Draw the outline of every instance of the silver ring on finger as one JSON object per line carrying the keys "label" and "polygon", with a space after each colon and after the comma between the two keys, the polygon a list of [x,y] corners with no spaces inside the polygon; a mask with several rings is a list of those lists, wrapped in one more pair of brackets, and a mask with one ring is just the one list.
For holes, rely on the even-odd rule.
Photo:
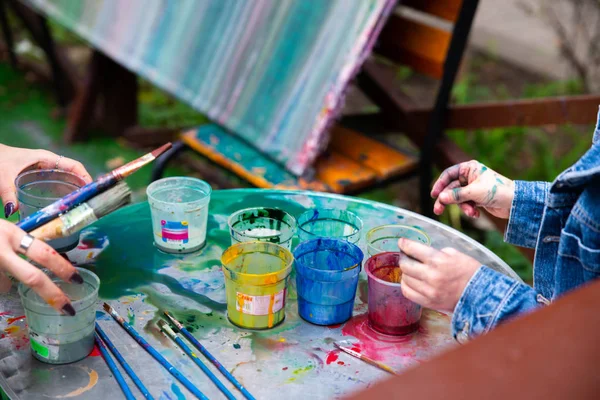
{"label": "silver ring on finger", "polygon": [[33,236],[27,233],[23,237],[20,242],[18,251],[22,254],[26,256],[27,252],[35,239]]}
{"label": "silver ring on finger", "polygon": [[64,159],[64,156],[63,155],[59,155],[59,156],[55,164],[55,168],[53,169],[58,169],[59,165],[60,162],[63,157]]}

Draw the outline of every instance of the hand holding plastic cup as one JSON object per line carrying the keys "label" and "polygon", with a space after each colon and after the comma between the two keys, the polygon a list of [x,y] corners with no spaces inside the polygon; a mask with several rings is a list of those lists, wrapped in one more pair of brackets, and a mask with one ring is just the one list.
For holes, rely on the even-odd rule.
{"label": "hand holding plastic cup", "polygon": [[32,355],[41,361],[52,364],[63,364],[78,361],[88,356],[94,348],[94,325],[96,314],[96,306],[100,282],[98,277],[88,269],[76,268],[83,280],[83,284],[66,283],[52,273],[48,273],[50,278],[70,299],[72,305],[76,312],[75,316],[63,315],[55,310],[30,288],[20,282],[18,290],[24,309],[28,326]]}
{"label": "hand holding plastic cup", "polygon": [[[15,183],[17,190],[17,197],[19,204],[19,218],[21,220],[58,200],[85,185],[87,183],[81,177],[69,172],[58,170],[35,170],[22,173],[16,178]],[[78,232],[70,236],[46,242],[52,247],[59,252],[66,252],[76,247],[79,240],[79,234]]]}
{"label": "hand holding plastic cup", "polygon": [[199,179],[186,177],[174,177],[161,179],[149,185],[147,189],[148,200],[151,211],[155,245],[163,251],[171,253],[189,253],[201,249],[206,243],[207,226],[209,203],[212,190],[209,184]]}

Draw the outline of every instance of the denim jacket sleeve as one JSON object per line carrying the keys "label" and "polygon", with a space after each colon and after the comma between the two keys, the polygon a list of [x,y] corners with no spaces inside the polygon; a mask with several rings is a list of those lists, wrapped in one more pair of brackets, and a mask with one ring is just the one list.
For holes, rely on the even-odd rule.
{"label": "denim jacket sleeve", "polygon": [[505,233],[505,242],[524,247],[535,248],[542,219],[546,199],[551,184],[547,182],[537,182],[515,181],[515,192],[511,207],[509,221]]}
{"label": "denim jacket sleeve", "polygon": [[476,272],[468,283],[455,308],[452,320],[452,332],[454,337],[461,342],[479,335],[488,331],[512,316],[524,313],[537,308],[540,304],[537,299],[537,294],[534,289],[486,266],[481,266]]}

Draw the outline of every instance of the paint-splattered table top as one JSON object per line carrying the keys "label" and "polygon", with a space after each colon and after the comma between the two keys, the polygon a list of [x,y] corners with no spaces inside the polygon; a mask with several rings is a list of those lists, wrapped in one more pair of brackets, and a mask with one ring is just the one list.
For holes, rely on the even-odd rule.
{"label": "paint-splattered table top", "polygon": [[[210,205],[207,246],[198,253],[187,255],[167,255],[154,248],[148,203],[132,205],[108,216],[83,232],[79,247],[68,256],[96,272],[101,280],[100,298],[107,300],[143,334],[145,338],[211,398],[224,397],[201,371],[168,339],[155,328],[163,309],[172,311],[228,370],[258,399],[280,398],[283,393],[287,399],[339,397],[364,388],[389,376],[384,372],[334,349],[333,341],[346,341],[357,350],[400,371],[406,367],[425,360],[455,344],[450,334],[450,317],[425,309],[419,331],[409,336],[397,338],[378,335],[366,325],[366,278],[362,272],[353,318],[342,326],[322,327],[306,323],[297,315],[296,296],[293,279],[288,294],[285,322],[272,330],[258,332],[238,329],[227,320],[223,277],[220,267],[220,255],[230,244],[226,218],[237,209],[255,206],[273,206],[282,208],[297,216],[307,209],[318,207],[346,209],[357,213],[364,221],[364,232],[375,226],[392,223],[415,225],[427,231],[435,248],[451,246],[510,276],[517,276],[504,262],[484,247],[455,230],[414,213],[390,206],[354,198],[305,192],[250,190],[214,191]],[[10,397],[16,399],[63,398],[92,399],[116,399],[124,397],[101,357],[95,352],[88,358],[72,365],[52,366],[43,364],[31,358],[22,309],[17,294],[13,292],[0,298],[0,329],[5,330],[0,340],[0,384]],[[99,311],[97,319],[154,396],[161,399],[193,398],[115,323]],[[226,380],[222,380],[235,395],[241,397]],[[139,398],[142,394],[128,381]]]}

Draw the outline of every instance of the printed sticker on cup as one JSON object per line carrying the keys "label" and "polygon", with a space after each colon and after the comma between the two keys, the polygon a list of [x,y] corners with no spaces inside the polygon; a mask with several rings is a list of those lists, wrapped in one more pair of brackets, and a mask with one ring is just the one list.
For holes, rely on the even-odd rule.
{"label": "printed sticker on cup", "polygon": [[189,243],[189,227],[187,221],[169,221],[161,220],[161,233],[162,241],[166,243]]}
{"label": "printed sticker on cup", "polygon": [[236,295],[237,299],[236,304],[236,310],[248,315],[268,315],[279,311],[284,308],[285,302],[285,289],[275,294],[259,296],[248,295],[243,293],[237,292]]}

